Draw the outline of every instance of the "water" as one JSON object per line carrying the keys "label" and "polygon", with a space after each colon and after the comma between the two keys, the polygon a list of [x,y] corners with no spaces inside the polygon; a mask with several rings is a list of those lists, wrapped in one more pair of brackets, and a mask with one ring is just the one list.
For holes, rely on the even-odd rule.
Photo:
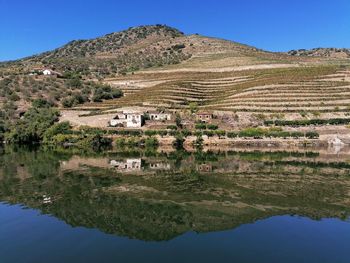
{"label": "water", "polygon": [[350,262],[350,223],[348,219],[350,211],[350,151],[334,152],[321,149],[309,151],[302,149],[283,151],[258,151],[237,149],[224,152],[203,152],[199,153],[146,151],[111,151],[100,153],[65,150],[8,148],[0,150],[0,262],[219,262]]}

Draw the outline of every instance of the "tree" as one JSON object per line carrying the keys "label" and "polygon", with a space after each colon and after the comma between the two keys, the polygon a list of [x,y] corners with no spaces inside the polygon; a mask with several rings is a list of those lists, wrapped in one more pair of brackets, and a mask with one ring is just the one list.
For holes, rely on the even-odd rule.
{"label": "tree", "polygon": [[32,105],[33,108],[49,108],[53,106],[53,104],[52,103],[47,101],[47,100],[41,98],[33,100]]}
{"label": "tree", "polygon": [[11,142],[27,144],[32,143],[36,143],[40,142],[43,138],[43,136],[47,129],[51,127],[54,123],[58,121],[59,113],[57,110],[50,108],[31,108],[24,114],[23,118],[14,123],[10,128],[10,132],[8,133],[7,140]]}
{"label": "tree", "polygon": [[180,114],[177,113],[176,116],[175,120],[176,124],[176,125],[178,128],[182,128],[182,120]]}
{"label": "tree", "polygon": [[83,84],[82,83],[80,79],[76,77],[74,78],[73,78],[69,80],[68,81],[68,85],[73,88],[78,88],[82,87]]}
{"label": "tree", "polygon": [[194,102],[190,102],[192,103],[189,103],[189,108],[192,114],[193,113],[194,113],[198,111],[198,103]]}
{"label": "tree", "polygon": [[0,120],[0,145],[4,139],[4,135],[6,130],[5,124],[3,120]]}
{"label": "tree", "polygon": [[71,128],[72,128],[69,122],[63,122],[59,123],[56,123],[52,126],[46,130],[43,136],[43,142],[45,143],[49,143],[52,141],[53,137],[59,134],[67,134],[71,133]]}

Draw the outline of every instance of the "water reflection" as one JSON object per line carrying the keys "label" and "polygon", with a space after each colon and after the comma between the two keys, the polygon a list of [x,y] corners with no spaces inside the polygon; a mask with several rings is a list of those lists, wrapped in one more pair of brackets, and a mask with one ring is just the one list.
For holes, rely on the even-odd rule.
{"label": "water reflection", "polygon": [[315,219],[330,218],[347,219],[350,211],[350,163],[350,154],[346,151],[335,153],[319,149],[286,151],[269,149],[265,151],[235,149],[227,151],[188,152],[184,151],[167,152],[151,151],[119,151],[113,150],[101,153],[87,152],[76,152],[69,150],[28,149],[7,147],[3,149],[0,158],[0,201],[39,209],[42,213],[52,215],[73,226],[83,226],[89,228],[96,228],[106,233],[137,239],[159,241],[172,239],[188,231],[205,232],[231,229],[244,224],[277,215],[299,215]]}

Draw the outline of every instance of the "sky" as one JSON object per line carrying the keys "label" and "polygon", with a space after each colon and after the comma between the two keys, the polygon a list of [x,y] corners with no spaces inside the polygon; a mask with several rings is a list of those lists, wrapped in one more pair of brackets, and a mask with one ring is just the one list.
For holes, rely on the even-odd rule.
{"label": "sky", "polygon": [[323,47],[345,47],[350,48],[350,0],[180,0],[173,1],[159,0],[148,1],[134,0],[61,0],[57,1],[39,0],[0,0],[0,61],[11,60],[54,49],[72,40],[93,38],[139,25],[164,24],[177,28],[187,34],[198,34],[228,39],[272,51],[287,51],[293,49]]}

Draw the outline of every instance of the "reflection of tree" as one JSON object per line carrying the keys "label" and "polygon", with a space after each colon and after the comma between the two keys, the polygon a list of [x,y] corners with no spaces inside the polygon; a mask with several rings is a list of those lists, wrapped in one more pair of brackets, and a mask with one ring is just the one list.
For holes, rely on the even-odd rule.
{"label": "reflection of tree", "polygon": [[[194,156],[201,162],[215,162],[218,167],[222,161],[225,167],[231,167],[228,162],[232,163],[232,167],[248,167],[250,173],[243,175],[236,170],[228,174],[200,174],[187,164],[196,159],[192,155],[177,153],[170,154],[170,161],[179,164],[178,170],[164,171],[145,176],[133,175],[121,176],[111,169],[85,166],[78,170],[72,171],[60,171],[60,163],[69,159],[72,155],[67,151],[53,151],[38,149],[34,151],[6,148],[4,153],[0,156],[0,200],[12,203],[20,203],[32,208],[40,209],[44,213],[51,214],[73,226],[82,226],[92,228],[97,228],[103,232],[145,240],[168,240],[190,230],[201,232],[229,229],[250,222],[275,215],[294,214],[310,217],[316,219],[327,217],[345,218],[349,215],[350,209],[347,204],[350,182],[347,176],[326,176],[299,174],[299,169],[293,174],[291,168],[289,174],[283,174],[283,156],[290,158],[292,154],[272,155],[277,161],[272,163],[271,156],[264,156],[258,153],[243,155],[241,160],[239,154],[235,153],[232,159],[225,155],[214,157],[212,153]],[[346,168],[346,164],[330,165],[322,163],[313,166],[324,168]],[[305,161],[289,162],[288,166],[301,167],[313,165]],[[50,197],[51,203],[44,204],[43,195]],[[107,157],[120,156],[119,154],[111,154]],[[154,153],[155,158],[165,158]],[[265,169],[270,172],[264,174]],[[293,158],[299,157],[294,154]]]}

